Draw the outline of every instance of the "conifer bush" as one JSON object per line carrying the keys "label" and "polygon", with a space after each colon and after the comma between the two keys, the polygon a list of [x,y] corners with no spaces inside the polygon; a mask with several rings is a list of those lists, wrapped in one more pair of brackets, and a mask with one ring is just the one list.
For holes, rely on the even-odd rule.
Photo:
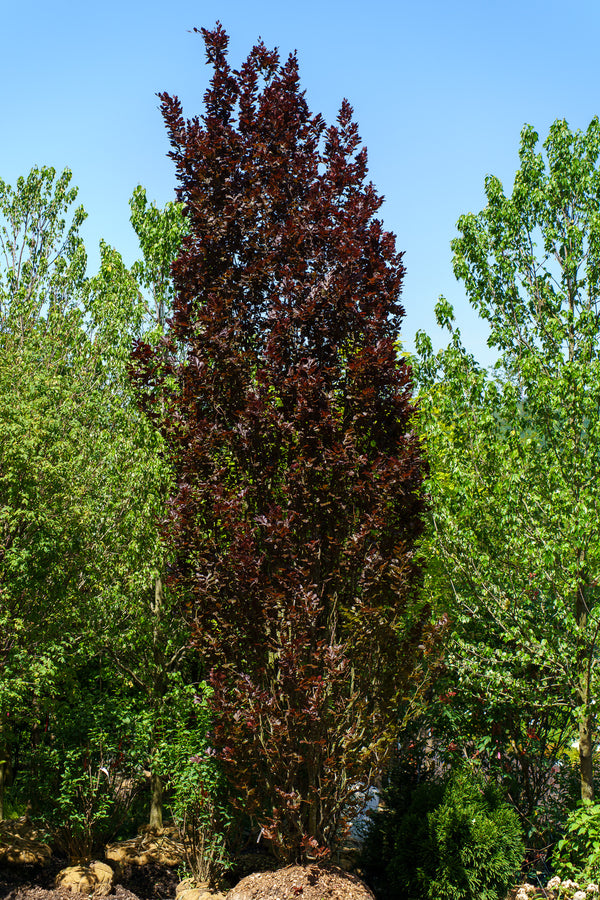
{"label": "conifer bush", "polygon": [[[478,771],[458,770],[445,781],[437,779],[426,780],[408,791],[387,791],[388,805],[374,817],[373,826],[366,839],[364,861],[371,882],[386,900],[441,900],[502,900],[510,886],[516,881],[525,853],[522,831],[516,812],[506,803],[499,788],[494,783],[487,783]],[[405,801],[393,808],[394,793]],[[379,853],[379,867],[375,862]]]}

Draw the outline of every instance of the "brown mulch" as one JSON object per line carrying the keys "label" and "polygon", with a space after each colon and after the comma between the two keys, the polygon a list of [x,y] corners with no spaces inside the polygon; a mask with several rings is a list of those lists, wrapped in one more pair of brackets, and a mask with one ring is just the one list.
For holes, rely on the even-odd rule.
{"label": "brown mulch", "polygon": [[[255,873],[244,878],[226,895],[228,900],[374,900],[374,895],[358,878],[334,866],[316,865],[292,866],[272,872]],[[58,871],[66,865],[66,860],[53,859],[50,864],[42,867],[33,865],[3,866],[0,870],[0,900],[84,900],[85,896],[70,893],[54,888],[54,879]],[[111,893],[102,900],[174,900],[176,887],[179,880],[177,872],[167,866],[149,865],[125,870]]]}
{"label": "brown mulch", "polygon": [[[0,867],[0,900],[68,900],[83,896],[55,889],[54,880],[57,873],[68,864],[66,860],[53,858],[50,864],[45,866],[26,865],[6,866]],[[103,900],[174,900],[176,884],[180,881],[176,871],[170,867],[149,864],[142,867],[133,867],[125,869],[114,886],[111,894],[106,896]]]}
{"label": "brown mulch", "polygon": [[313,864],[305,866],[291,866],[272,872],[255,873],[244,878],[226,895],[226,900],[374,900],[374,895],[359,878],[337,867],[324,864]]}

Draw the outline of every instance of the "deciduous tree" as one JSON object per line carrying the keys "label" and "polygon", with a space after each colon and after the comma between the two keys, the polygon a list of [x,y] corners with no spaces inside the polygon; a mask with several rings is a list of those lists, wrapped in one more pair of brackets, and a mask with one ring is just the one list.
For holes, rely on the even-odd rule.
{"label": "deciduous tree", "polygon": [[366,787],[384,766],[395,731],[397,700],[406,687],[424,617],[416,596],[413,543],[420,527],[422,460],[412,425],[411,374],[395,345],[404,310],[399,299],[404,269],[393,239],[376,216],[383,200],[367,180],[367,158],[346,100],[333,127],[311,114],[301,89],[295,55],[281,63],[278,53],[258,43],[238,72],[229,67],[225,32],[220,28],[202,32],[213,73],[201,117],[185,121],[178,99],[160,95],[189,231],[173,269],[176,294],[165,347],[138,346],[136,354],[148,410],[159,421],[176,470],[177,488],[171,502],[170,534],[176,559],[169,578],[186,599],[197,645],[213,667],[214,739],[230,779],[265,835],[285,858],[300,858],[333,846],[359,785]]}
{"label": "deciduous tree", "polygon": [[[534,703],[552,702],[571,710],[573,724],[578,729],[582,798],[593,798],[592,753],[595,722],[593,688],[599,626],[600,534],[599,446],[600,428],[600,124],[595,118],[585,132],[571,131],[565,121],[555,121],[540,151],[536,132],[528,125],[521,134],[520,167],[509,195],[495,176],[486,179],[487,206],[478,214],[463,215],[458,221],[459,236],[453,242],[455,275],[463,281],[471,304],[490,326],[489,342],[499,359],[489,373],[464,348],[449,305],[442,297],[437,307],[438,321],[452,331],[451,345],[435,356],[426,335],[419,336],[422,423],[431,462],[430,490],[432,537],[427,549],[433,585],[440,575],[450,590],[459,635],[464,639],[463,666],[466,679],[477,673],[482,690],[496,690],[508,696],[519,683]],[[488,633],[490,641],[468,642],[469,621]]]}
{"label": "deciduous tree", "polygon": [[82,658],[113,674],[111,691],[142,692],[147,741],[146,765],[152,770],[151,824],[161,826],[159,750],[165,734],[164,710],[185,695],[181,665],[190,637],[174,598],[163,590],[161,578],[166,552],[159,529],[171,477],[161,437],[139,410],[127,372],[132,341],[143,334],[148,341],[159,340],[170,300],[169,268],[184,229],[181,211],[175,203],[157,211],[139,187],[132,198],[132,217],[144,254],[131,273],[116,250],[102,242],[99,273],[86,278],[86,253],[78,230],[86,214],[81,208],[73,210],[77,192],[70,184],[71,173],[35,168],[13,188],[0,182],[0,581],[0,818],[4,777],[19,733],[32,731],[40,720],[54,729],[57,695],[78,681]]}

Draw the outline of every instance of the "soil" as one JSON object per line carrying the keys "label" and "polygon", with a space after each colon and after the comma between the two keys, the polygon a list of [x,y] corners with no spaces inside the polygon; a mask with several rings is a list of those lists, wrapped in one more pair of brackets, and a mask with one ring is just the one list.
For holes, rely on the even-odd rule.
{"label": "soil", "polygon": [[[228,873],[219,891],[209,892],[213,899],[240,900],[374,900],[374,895],[357,877],[336,866],[315,863],[304,866],[291,866],[273,871],[275,861],[265,853],[245,852],[236,856],[234,866]],[[106,860],[115,873],[112,891],[104,900],[175,900],[184,851],[178,835],[168,828],[158,834],[143,828],[135,838],[107,846]],[[0,823],[0,900],[87,900],[87,895],[70,893],[64,886],[55,888],[56,875],[69,864],[59,853],[52,855],[50,847],[28,819],[24,818]]]}
{"label": "soil", "polygon": [[[45,866],[26,865],[4,866],[0,867],[0,900],[73,900],[83,896],[55,889],[54,882],[56,874],[68,864],[67,860],[53,857],[50,863]],[[112,893],[103,900],[174,900],[179,877],[176,870],[169,867],[149,864],[142,867],[128,867],[119,878],[119,884],[115,884]]]}
{"label": "soil", "polygon": [[[255,873],[244,878],[227,894],[227,900],[373,900],[373,894],[358,878],[334,866],[310,865],[305,867],[292,866],[272,872]],[[57,873],[68,864],[66,860],[53,857],[47,866],[24,865],[0,867],[0,900],[84,900],[85,895],[72,894],[54,887],[54,880]],[[150,864],[142,866],[133,866],[124,871],[112,891],[102,900],[175,900],[177,886],[179,878],[175,869],[165,866]]]}

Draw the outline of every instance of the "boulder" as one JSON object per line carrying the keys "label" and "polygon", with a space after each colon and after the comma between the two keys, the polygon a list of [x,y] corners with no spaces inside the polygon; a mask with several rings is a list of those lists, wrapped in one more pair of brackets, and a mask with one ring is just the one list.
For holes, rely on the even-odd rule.
{"label": "boulder", "polygon": [[111,893],[113,881],[113,869],[103,862],[94,861],[87,865],[70,866],[60,871],[57,875],[55,881],[55,887],[75,893],[91,895],[98,897],[107,895]]}
{"label": "boulder", "polygon": [[51,859],[51,848],[42,838],[41,834],[30,822],[27,817],[14,820],[7,820],[0,822],[0,864],[15,865],[25,864],[46,865]]}
{"label": "boulder", "polygon": [[142,866],[152,863],[173,867],[181,864],[185,858],[185,850],[178,831],[173,826],[159,831],[151,831],[145,828],[135,837],[131,839],[107,845],[105,852],[105,858],[120,867],[131,865]]}
{"label": "boulder", "polygon": [[176,898],[179,900],[179,896],[190,890],[200,890],[206,893],[209,889],[209,882],[195,882],[190,877],[180,881],[176,887]]}
{"label": "boulder", "polygon": [[176,900],[224,900],[225,895],[221,892],[210,890],[208,882],[194,882],[192,879],[188,878],[180,882],[176,888]]}

